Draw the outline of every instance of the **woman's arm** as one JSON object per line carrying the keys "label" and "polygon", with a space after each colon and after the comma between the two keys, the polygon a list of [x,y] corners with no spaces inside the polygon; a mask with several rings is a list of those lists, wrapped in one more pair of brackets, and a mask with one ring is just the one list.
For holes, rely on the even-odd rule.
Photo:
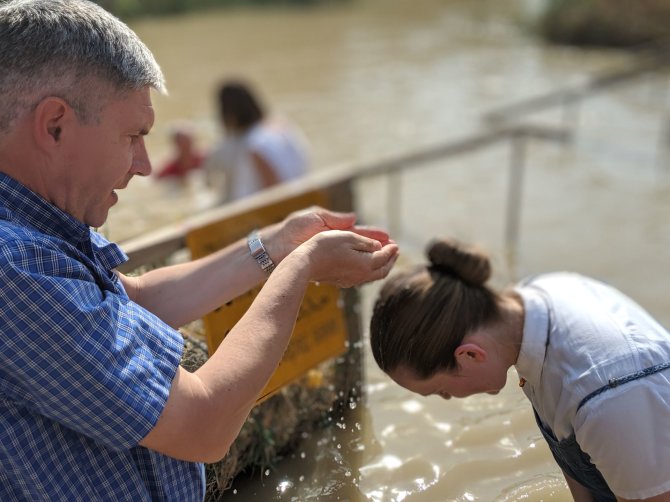
{"label": "woman's arm", "polygon": [[563,470],[563,474],[567,483],[573,498],[574,502],[595,502],[594,498],[589,490],[566,473]]}
{"label": "woman's arm", "polygon": [[280,182],[280,179],[272,165],[259,153],[253,150],[250,154],[253,164],[262,182],[263,188],[267,188]]}

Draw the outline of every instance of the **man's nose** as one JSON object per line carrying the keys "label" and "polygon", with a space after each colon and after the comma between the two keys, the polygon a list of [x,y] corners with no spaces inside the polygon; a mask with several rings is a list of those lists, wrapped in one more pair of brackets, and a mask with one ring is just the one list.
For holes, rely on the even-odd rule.
{"label": "man's nose", "polygon": [[136,143],[133,159],[132,169],[131,170],[133,174],[144,176],[150,175],[152,171],[152,167],[144,141],[144,137],[141,136]]}

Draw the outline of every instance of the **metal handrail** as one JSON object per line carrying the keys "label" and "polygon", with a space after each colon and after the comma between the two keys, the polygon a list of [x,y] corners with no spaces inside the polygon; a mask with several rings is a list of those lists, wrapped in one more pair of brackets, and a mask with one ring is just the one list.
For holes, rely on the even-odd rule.
{"label": "metal handrail", "polygon": [[[514,271],[519,237],[522,185],[526,153],[525,149],[528,138],[565,143],[574,137],[577,112],[575,107],[572,124],[564,123],[562,128],[524,124],[510,125],[510,120],[557,106],[573,106],[596,93],[631,81],[665,68],[670,64],[670,43],[664,39],[633,49],[638,59],[637,63],[621,70],[609,72],[592,78],[585,83],[560,89],[498,108],[483,114],[482,120],[493,127],[459,140],[447,142],[391,158],[363,165],[354,164],[340,165],[330,170],[314,173],[304,179],[271,188],[242,200],[216,208],[121,243],[130,260],[120,268],[128,271],[162,261],[186,248],[185,235],[191,229],[298,194],[336,184],[382,175],[389,176],[389,188],[395,193],[388,200],[397,201],[401,187],[396,174],[417,168],[428,162],[472,152],[503,141],[509,141],[512,146],[505,226],[505,245],[510,271]],[[398,234],[401,209],[396,203],[387,206],[391,234]]]}
{"label": "metal handrail", "polygon": [[[598,93],[632,81],[667,68],[670,64],[670,45],[667,40],[646,45],[636,51],[638,61],[634,64],[618,70],[606,72],[595,76],[582,83],[557,89],[544,94],[528,98],[493,109],[482,114],[482,121],[487,124],[499,126],[527,115],[559,106],[566,108],[570,106],[575,107],[572,114],[564,113],[564,117],[572,116],[573,126],[577,121],[578,111],[576,107],[581,101]],[[567,127],[567,123],[562,124]]]}
{"label": "metal handrail", "polygon": [[[459,140],[443,143],[416,151],[364,165],[354,164],[341,165],[327,171],[314,173],[300,180],[276,186],[241,200],[215,208],[173,224],[160,228],[145,235],[124,241],[120,244],[129,257],[129,261],[120,267],[121,271],[126,272],[157,263],[165,262],[170,256],[186,248],[186,235],[190,230],[303,193],[343,183],[350,183],[363,179],[380,176],[391,176],[400,172],[414,170],[429,162],[478,151],[485,147],[507,141],[513,146],[510,164],[512,182],[509,186],[505,226],[505,242],[510,270],[515,266],[519,234],[521,183],[525,162],[525,145],[529,139],[557,142],[566,142],[570,135],[564,130],[538,125],[514,125],[476,133]],[[401,209],[398,204],[389,209],[389,229],[392,235],[397,235]],[[400,200],[396,193],[387,200]],[[400,185],[395,190],[401,190]]]}

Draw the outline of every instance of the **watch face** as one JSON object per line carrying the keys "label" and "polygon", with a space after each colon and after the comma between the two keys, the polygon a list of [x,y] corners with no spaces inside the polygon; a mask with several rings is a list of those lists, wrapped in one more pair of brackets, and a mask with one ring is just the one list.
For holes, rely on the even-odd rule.
{"label": "watch face", "polygon": [[262,270],[268,273],[272,272],[275,266],[265,249],[257,233],[258,232],[252,232],[248,238],[248,245],[252,256],[258,263]]}
{"label": "watch face", "polygon": [[248,243],[252,256],[256,257],[265,251],[259,238],[255,236],[251,237],[250,236]]}

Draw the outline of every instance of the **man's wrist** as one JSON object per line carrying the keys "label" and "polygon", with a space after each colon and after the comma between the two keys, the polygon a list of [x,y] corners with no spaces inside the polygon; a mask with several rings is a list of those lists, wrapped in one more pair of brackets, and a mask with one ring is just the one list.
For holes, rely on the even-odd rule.
{"label": "man's wrist", "polygon": [[252,257],[253,257],[263,271],[269,275],[275,269],[275,264],[268,253],[262,241],[258,230],[254,230],[247,235],[247,244]]}

